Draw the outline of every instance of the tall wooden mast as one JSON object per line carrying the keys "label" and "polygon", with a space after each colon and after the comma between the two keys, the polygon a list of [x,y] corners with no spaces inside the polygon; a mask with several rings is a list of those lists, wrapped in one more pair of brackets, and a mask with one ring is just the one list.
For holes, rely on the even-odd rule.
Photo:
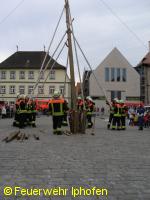
{"label": "tall wooden mast", "polygon": [[76,96],[75,83],[74,68],[73,54],[72,47],[72,40],[71,27],[70,27],[72,22],[70,21],[70,17],[69,2],[68,0],[65,0],[66,20],[67,31],[68,45],[68,51],[69,59],[70,69],[70,73],[71,89],[71,108],[74,110],[76,110]]}

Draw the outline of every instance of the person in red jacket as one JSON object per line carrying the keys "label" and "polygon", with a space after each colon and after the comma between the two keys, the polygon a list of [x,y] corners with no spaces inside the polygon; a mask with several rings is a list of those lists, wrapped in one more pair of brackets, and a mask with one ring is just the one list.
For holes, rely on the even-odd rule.
{"label": "person in red jacket", "polygon": [[84,109],[84,100],[79,96],[77,99],[77,110],[79,111],[83,111]]}
{"label": "person in red jacket", "polygon": [[93,124],[92,119],[92,115],[95,108],[95,104],[91,97],[89,96],[87,97],[86,98],[86,106],[87,114],[88,128],[92,128]]}

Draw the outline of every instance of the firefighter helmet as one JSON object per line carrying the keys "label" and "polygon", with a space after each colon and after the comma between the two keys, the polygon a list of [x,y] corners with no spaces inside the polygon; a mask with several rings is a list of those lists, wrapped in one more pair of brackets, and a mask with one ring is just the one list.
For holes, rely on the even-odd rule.
{"label": "firefighter helmet", "polygon": [[20,97],[20,93],[17,93],[17,97],[15,98],[19,99]]}
{"label": "firefighter helmet", "polygon": [[114,102],[118,102],[118,98],[114,98],[114,100],[113,98]]}
{"label": "firefighter helmet", "polygon": [[120,105],[121,104],[124,104],[124,100],[119,100]]}
{"label": "firefighter helmet", "polygon": [[93,99],[89,96],[87,96],[86,99],[93,102]]}
{"label": "firefighter helmet", "polygon": [[24,94],[20,94],[22,95],[19,95],[20,99],[25,99],[25,95]]}
{"label": "firefighter helmet", "polygon": [[61,97],[60,96],[60,92],[56,90],[55,89],[53,96],[55,98]]}

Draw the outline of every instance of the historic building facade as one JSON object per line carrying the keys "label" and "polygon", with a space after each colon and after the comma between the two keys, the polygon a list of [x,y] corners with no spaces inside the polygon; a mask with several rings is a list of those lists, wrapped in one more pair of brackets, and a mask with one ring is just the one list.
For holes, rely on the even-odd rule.
{"label": "historic building facade", "polygon": [[[43,61],[46,54],[46,52],[38,51],[31,52],[29,51],[18,51],[9,57],[0,64],[0,101],[5,101],[11,104],[13,104],[15,101],[18,92],[20,94],[31,95],[34,87],[37,82],[39,76],[39,72]],[[34,97],[46,99],[52,97],[54,90],[58,90],[63,95],[64,93],[65,98],[70,100],[70,81],[68,76],[66,73],[66,67],[62,66],[52,59],[48,65],[47,69],[42,71],[41,78],[32,96]],[[50,60],[50,56],[48,55],[45,64]],[[50,67],[53,66],[53,69]]]}

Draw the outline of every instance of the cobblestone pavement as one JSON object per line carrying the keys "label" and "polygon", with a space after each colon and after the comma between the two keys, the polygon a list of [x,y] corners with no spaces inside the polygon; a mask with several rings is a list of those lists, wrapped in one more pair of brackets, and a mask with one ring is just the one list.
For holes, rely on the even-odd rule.
{"label": "cobblestone pavement", "polygon": [[[36,200],[57,199],[59,200],[64,199],[68,200],[75,199],[85,199],[94,200],[98,199],[103,200],[150,200],[150,129],[144,129],[144,131],[138,131],[136,127],[130,127],[125,131],[113,131],[105,129],[107,122],[103,119],[97,118],[96,123],[95,135],[93,137],[90,133],[89,129],[86,134],[78,134],[69,136],[63,135],[58,136],[52,134],[51,119],[52,118],[44,116],[37,119],[37,128],[28,127],[22,130],[22,132],[30,133],[30,139],[22,142],[15,140],[9,143],[7,143],[0,141],[0,194],[2,200],[6,199],[10,200],[19,199],[38,199]],[[20,198],[18,194],[10,197],[4,197],[4,186],[18,186],[26,188],[53,188],[55,187],[68,188],[68,192],[66,196],[46,197],[42,196],[38,197],[25,196]],[[78,188],[81,186],[85,188],[91,188],[95,186],[96,188],[108,188],[108,196],[104,195],[96,196],[86,196],[82,195],[76,198],[71,195],[71,187],[73,186]],[[1,140],[13,130],[17,130],[17,128],[11,127],[12,119],[0,119],[0,140]],[[39,133],[40,137],[39,141],[33,138],[33,133]]]}

